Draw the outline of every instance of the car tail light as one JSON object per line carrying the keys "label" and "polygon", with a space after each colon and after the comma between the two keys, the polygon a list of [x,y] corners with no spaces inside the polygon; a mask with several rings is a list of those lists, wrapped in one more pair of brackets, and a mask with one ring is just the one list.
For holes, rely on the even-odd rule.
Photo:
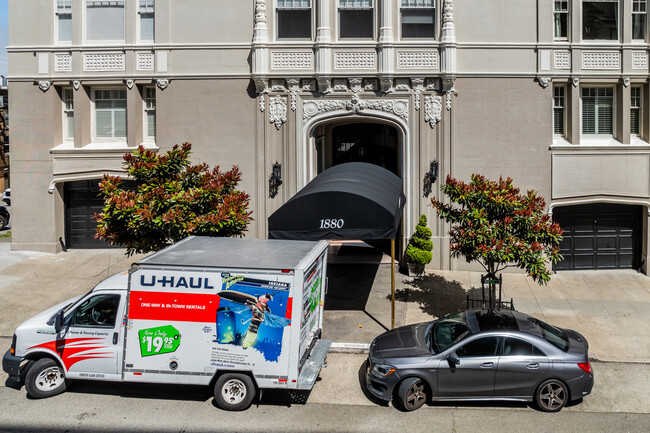
{"label": "car tail light", "polygon": [[592,373],[592,370],[589,362],[585,362],[587,363],[579,363],[577,364],[579,368],[580,368],[587,373]]}

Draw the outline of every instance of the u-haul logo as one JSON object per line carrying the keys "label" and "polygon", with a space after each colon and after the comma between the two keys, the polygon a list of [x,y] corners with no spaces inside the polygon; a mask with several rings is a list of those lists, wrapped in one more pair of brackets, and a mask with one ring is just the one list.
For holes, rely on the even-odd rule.
{"label": "u-haul logo", "polygon": [[213,289],[215,288],[210,282],[208,277],[196,277],[174,276],[158,276],[152,275],[150,276],[140,275],[140,286],[145,287],[179,288],[206,289]]}

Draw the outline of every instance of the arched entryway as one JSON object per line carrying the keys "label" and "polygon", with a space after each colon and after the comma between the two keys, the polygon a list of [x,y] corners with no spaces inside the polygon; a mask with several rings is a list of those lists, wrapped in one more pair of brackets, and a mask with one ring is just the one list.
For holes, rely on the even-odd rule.
{"label": "arched entryway", "polygon": [[331,167],[348,162],[363,162],[377,165],[390,171],[401,178],[401,156],[400,147],[401,135],[395,127],[384,123],[372,122],[360,122],[356,121],[342,122],[338,121],[317,126],[313,131],[313,137],[315,138],[317,174]]}

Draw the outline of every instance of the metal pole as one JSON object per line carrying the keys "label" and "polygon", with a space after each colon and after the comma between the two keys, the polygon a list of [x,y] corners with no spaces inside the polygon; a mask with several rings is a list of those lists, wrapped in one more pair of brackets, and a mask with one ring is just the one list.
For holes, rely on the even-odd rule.
{"label": "metal pole", "polygon": [[395,329],[395,240],[394,237],[391,241],[391,329]]}

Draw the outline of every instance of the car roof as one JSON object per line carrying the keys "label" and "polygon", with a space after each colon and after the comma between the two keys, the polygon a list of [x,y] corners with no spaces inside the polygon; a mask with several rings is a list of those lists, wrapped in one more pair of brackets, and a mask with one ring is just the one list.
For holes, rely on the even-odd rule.
{"label": "car roof", "polygon": [[541,337],[542,333],[538,319],[520,312],[509,310],[467,310],[465,318],[470,329],[473,333],[493,331],[518,331]]}

